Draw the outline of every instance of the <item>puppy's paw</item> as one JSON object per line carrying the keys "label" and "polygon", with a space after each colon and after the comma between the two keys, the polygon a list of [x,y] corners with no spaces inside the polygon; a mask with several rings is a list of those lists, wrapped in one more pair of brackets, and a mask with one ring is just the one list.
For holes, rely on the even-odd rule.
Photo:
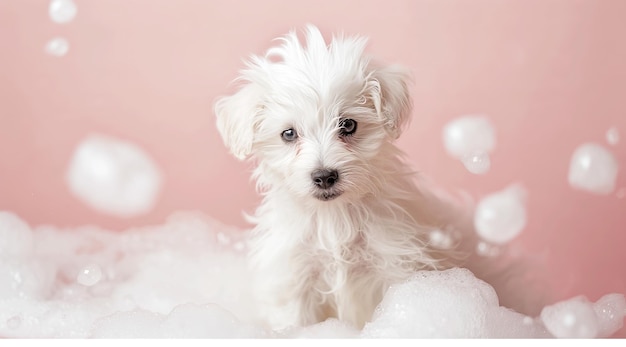
{"label": "puppy's paw", "polygon": [[294,303],[289,305],[275,306],[267,306],[264,311],[268,323],[271,329],[275,331],[285,331],[296,327],[301,326],[301,319],[299,311]]}

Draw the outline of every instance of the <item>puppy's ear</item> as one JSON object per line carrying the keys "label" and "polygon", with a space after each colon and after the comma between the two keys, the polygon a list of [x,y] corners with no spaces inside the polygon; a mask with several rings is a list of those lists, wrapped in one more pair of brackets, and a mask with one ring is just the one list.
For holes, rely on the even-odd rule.
{"label": "puppy's ear", "polygon": [[412,108],[412,103],[408,86],[411,79],[409,72],[405,69],[399,66],[391,65],[393,66],[376,67],[371,72],[368,84],[370,85],[369,91],[377,113],[385,123],[386,128],[388,132],[393,139],[397,139],[400,135],[409,121]]}
{"label": "puppy's ear", "polygon": [[261,103],[262,91],[260,87],[253,83],[248,83],[241,88],[238,92],[233,95],[220,98],[216,102],[214,108],[217,120],[217,128],[222,137],[225,144],[236,158],[242,160],[246,158],[251,154],[254,137],[255,122],[258,114],[262,108]]}

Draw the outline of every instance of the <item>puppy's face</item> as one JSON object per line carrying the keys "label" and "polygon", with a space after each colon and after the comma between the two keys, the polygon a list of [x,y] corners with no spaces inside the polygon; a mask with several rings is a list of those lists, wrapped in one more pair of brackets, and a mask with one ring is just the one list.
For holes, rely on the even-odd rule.
{"label": "puppy's face", "polygon": [[407,87],[407,76],[400,68],[375,66],[363,53],[366,40],[359,38],[335,39],[327,46],[318,30],[308,26],[306,47],[302,47],[294,32],[283,38],[283,44],[269,50],[265,57],[253,57],[240,78],[245,84],[236,94],[218,100],[215,107],[218,128],[226,144],[238,158],[254,157],[257,162],[256,179],[262,189],[282,189],[297,198],[325,202],[356,198],[381,188],[376,158],[384,144],[398,137],[410,111],[410,104]]}

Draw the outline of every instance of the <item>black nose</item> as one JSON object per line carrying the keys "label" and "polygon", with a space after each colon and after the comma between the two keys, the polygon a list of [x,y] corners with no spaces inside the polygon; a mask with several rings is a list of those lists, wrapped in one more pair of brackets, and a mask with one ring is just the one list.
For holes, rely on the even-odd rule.
{"label": "black nose", "polygon": [[313,181],[316,186],[322,189],[327,189],[333,186],[337,182],[338,178],[338,174],[337,170],[320,169],[313,172],[311,175]]}

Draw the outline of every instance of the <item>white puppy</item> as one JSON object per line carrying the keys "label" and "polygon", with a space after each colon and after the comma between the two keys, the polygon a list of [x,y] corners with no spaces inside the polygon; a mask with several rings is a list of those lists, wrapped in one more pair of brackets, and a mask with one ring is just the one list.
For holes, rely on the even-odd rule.
{"label": "white puppy", "polygon": [[253,56],[238,81],[243,85],[234,95],[221,98],[215,104],[218,128],[226,144],[238,159],[251,158],[257,163],[254,175],[264,199],[252,220],[255,224],[250,241],[250,261],[258,278],[254,285],[267,310],[266,317],[274,328],[307,325],[335,317],[361,327],[369,320],[389,285],[406,279],[417,270],[446,268],[454,264],[454,252],[437,248],[430,244],[430,231],[448,226],[453,215],[432,200],[433,195],[417,186],[413,172],[403,160],[401,151],[393,144],[409,120],[412,105],[407,85],[409,80],[407,72],[398,66],[386,66],[374,61],[364,54],[366,38],[337,36],[327,45],[318,29],[308,25],[305,45],[300,43],[294,31],[283,37],[279,46],[269,49],[266,56]]}

